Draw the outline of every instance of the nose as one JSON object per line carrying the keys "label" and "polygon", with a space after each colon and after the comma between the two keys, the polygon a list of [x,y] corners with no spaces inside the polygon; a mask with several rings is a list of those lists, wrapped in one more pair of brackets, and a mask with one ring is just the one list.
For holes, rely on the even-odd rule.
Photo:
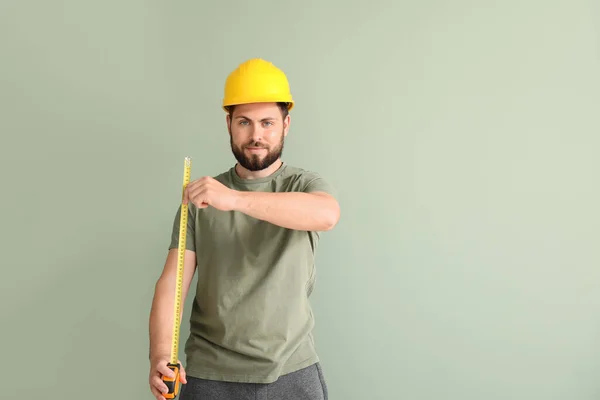
{"label": "nose", "polygon": [[251,130],[251,137],[254,142],[261,142],[263,137],[263,133],[261,127],[253,124]]}

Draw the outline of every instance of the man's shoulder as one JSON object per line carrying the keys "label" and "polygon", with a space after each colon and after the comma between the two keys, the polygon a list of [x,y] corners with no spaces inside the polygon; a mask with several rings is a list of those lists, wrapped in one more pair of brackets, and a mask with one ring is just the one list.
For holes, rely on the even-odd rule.
{"label": "man's shoulder", "polygon": [[321,175],[317,172],[313,170],[308,169],[292,165],[286,164],[285,169],[282,174],[283,177],[292,177],[304,180],[310,180],[314,179],[321,178]]}
{"label": "man's shoulder", "polygon": [[288,187],[293,187],[296,191],[311,192],[325,192],[335,196],[336,194],[336,190],[329,181],[318,172],[310,169],[290,165],[286,165],[286,169],[283,174],[283,180],[289,183]]}

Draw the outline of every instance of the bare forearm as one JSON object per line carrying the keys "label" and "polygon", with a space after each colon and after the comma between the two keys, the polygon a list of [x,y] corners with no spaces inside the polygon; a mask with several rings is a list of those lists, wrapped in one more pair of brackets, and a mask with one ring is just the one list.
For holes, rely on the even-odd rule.
{"label": "bare forearm", "polygon": [[150,357],[157,355],[169,355],[171,351],[171,347],[174,317],[173,313],[174,307],[174,282],[171,282],[167,279],[161,279],[157,282],[149,320],[150,350]]}
{"label": "bare forearm", "polygon": [[173,305],[174,307],[171,291],[164,280],[159,280],[156,285],[149,322],[150,350],[150,356],[169,354],[171,345],[173,318]]}
{"label": "bare forearm", "polygon": [[266,192],[238,192],[235,209],[252,217],[269,222],[276,225],[290,229],[312,231],[324,231],[332,229],[337,223],[339,216],[339,207],[337,202],[333,197],[319,194],[299,192],[274,193]]}

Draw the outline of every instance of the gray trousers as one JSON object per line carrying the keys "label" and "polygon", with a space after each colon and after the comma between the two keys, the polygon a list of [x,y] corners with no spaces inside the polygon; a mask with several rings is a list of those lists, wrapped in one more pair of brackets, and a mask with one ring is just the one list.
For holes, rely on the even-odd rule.
{"label": "gray trousers", "polygon": [[187,384],[182,386],[179,400],[328,400],[327,388],[320,363],[317,363],[303,369],[282,376],[276,381],[270,384],[226,382],[187,377]]}

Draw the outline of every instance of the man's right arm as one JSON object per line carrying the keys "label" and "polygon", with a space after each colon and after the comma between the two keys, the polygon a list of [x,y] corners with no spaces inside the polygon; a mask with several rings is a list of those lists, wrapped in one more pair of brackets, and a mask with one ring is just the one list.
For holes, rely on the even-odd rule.
{"label": "man's right arm", "polygon": [[[150,353],[150,369],[149,382],[152,393],[157,400],[165,400],[163,395],[167,390],[167,386],[162,380],[163,375],[173,377],[172,371],[166,366],[170,359],[174,314],[174,306],[177,272],[178,248],[170,248],[162,273],[156,283],[149,321]],[[184,269],[182,287],[182,303],[180,318],[183,314],[183,307],[196,267],[196,255],[194,251],[186,249],[184,259]],[[180,380],[183,384],[187,383],[185,369],[181,364],[180,373]]]}
{"label": "man's right arm", "polygon": [[[169,250],[163,270],[155,285],[155,290],[150,313],[149,324],[150,348],[150,358],[165,356],[169,357],[171,349],[171,342],[174,318],[173,314],[177,274],[178,249],[174,248]],[[186,249],[184,260],[184,274],[183,272],[181,319],[183,312],[183,305],[185,302],[196,267],[196,252]]]}

